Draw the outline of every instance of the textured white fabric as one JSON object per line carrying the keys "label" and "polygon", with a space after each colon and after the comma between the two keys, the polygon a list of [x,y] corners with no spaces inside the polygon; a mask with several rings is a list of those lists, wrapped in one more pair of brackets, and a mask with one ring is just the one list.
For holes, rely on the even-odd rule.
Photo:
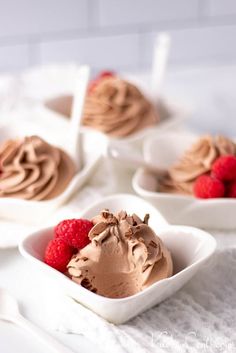
{"label": "textured white fabric", "polygon": [[236,319],[236,248],[227,248],[217,251],[215,255],[195,277],[181,290],[174,296],[125,324],[117,326],[107,322],[79,304],[74,302],[70,299],[60,298],[50,306],[51,326],[63,332],[82,334],[97,344],[102,351],[118,353],[171,352],[189,352],[193,353],[204,352],[210,353],[223,352],[231,353],[236,351],[236,333],[235,329]]}

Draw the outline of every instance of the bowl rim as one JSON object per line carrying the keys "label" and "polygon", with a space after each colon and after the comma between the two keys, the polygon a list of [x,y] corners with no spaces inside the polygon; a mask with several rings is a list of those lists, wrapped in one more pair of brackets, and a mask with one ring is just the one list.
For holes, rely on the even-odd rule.
{"label": "bowl rim", "polygon": [[228,197],[215,198],[203,199],[197,198],[191,195],[174,194],[163,192],[155,191],[151,191],[146,189],[141,186],[139,181],[141,174],[142,174],[147,170],[143,168],[139,168],[134,174],[132,178],[132,184],[133,188],[139,195],[156,198],[157,199],[166,199],[192,202],[192,204],[194,203],[198,205],[209,204],[209,205],[214,204],[214,205],[219,204],[236,204],[236,198],[226,198]]}

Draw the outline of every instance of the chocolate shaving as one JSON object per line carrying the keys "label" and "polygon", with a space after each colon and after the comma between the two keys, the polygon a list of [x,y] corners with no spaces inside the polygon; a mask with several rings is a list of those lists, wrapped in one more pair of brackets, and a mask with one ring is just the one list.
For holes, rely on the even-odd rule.
{"label": "chocolate shaving", "polygon": [[[104,222],[100,222],[102,223],[97,223],[94,227],[92,231],[92,238],[98,235],[104,231],[107,227],[107,224]],[[91,234],[90,235],[91,237]]]}
{"label": "chocolate shaving", "polygon": [[93,286],[88,279],[88,278],[85,277],[81,282],[81,285],[85,288],[93,292],[93,291],[97,291],[97,289],[93,287]]}
{"label": "chocolate shaving", "polygon": [[145,272],[147,270],[150,265],[148,263],[147,265],[143,267],[142,272]]}
{"label": "chocolate shaving", "polygon": [[149,243],[149,246],[151,246],[155,248],[159,247],[158,246],[152,239]]}
{"label": "chocolate shaving", "polygon": [[119,220],[123,220],[126,219],[127,215],[126,211],[123,211],[123,210],[118,213],[118,218]]}
{"label": "chocolate shaving", "polygon": [[150,216],[149,214],[146,214],[144,218],[144,219],[143,223],[147,225],[148,225],[148,223]]}
{"label": "chocolate shaving", "polygon": [[108,209],[104,209],[101,213],[101,216],[105,218],[106,220],[110,215],[109,210]]}
{"label": "chocolate shaving", "polygon": [[120,236],[118,227],[115,225],[116,226],[112,226],[111,229],[111,230],[113,234],[117,239],[118,243],[120,240]]}
{"label": "chocolate shaving", "polygon": [[133,225],[133,217],[131,216],[127,216],[126,219],[127,222],[131,225]]}
{"label": "chocolate shaving", "polygon": [[132,217],[133,221],[133,225],[135,226],[142,223],[141,219],[135,214],[133,214]]}
{"label": "chocolate shaving", "polygon": [[125,232],[125,237],[130,238],[134,235],[133,234],[132,228],[129,228],[128,231]]}

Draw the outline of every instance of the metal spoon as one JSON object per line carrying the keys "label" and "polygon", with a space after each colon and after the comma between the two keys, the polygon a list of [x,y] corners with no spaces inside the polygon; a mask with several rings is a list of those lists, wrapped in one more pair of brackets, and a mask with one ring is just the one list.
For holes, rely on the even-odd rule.
{"label": "metal spoon", "polygon": [[4,288],[0,288],[0,319],[5,321],[9,321],[18,325],[32,333],[38,337],[42,341],[52,348],[55,352],[60,353],[73,353],[71,350],[62,344],[54,338],[33,324],[22,316],[19,310],[18,304],[15,298],[10,295]]}

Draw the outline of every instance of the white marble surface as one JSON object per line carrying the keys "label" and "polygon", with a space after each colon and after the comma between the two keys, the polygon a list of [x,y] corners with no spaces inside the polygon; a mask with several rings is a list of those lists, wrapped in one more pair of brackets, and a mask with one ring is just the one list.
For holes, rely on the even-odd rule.
{"label": "white marble surface", "polygon": [[[167,77],[164,89],[164,93],[170,98],[189,106],[193,113],[189,120],[188,125],[201,131],[228,133],[230,135],[235,135],[236,127],[235,113],[236,109],[236,101],[234,97],[235,88],[236,66],[229,67],[220,67],[185,69],[174,72],[170,72]],[[44,280],[39,273],[35,274],[34,269],[29,267],[28,263],[22,258],[16,249],[14,250],[0,250],[0,285],[7,288],[16,296],[20,303],[22,311],[26,317],[38,325],[47,330],[47,324],[44,319],[44,306],[37,289],[43,285]],[[38,353],[45,352],[45,347],[32,337],[27,335],[20,329],[8,323],[0,322],[0,352],[7,353],[15,353],[19,346],[21,353],[29,353],[33,352]],[[95,350],[99,352],[98,348],[93,344],[79,335],[67,335],[60,333],[50,331],[50,333],[73,349],[75,353],[84,352],[91,352]],[[40,98],[46,93],[37,88],[37,83],[29,79],[27,85],[24,84],[25,91],[22,91],[22,78],[18,81],[19,86],[14,86],[20,98],[26,91],[28,96],[34,96],[34,98]],[[4,79],[0,79],[0,98],[5,92],[6,85],[11,86],[13,78],[9,77]],[[235,235],[227,238],[222,237],[218,239],[220,246],[230,246],[235,244]],[[7,115],[3,112],[6,107],[0,107],[0,122],[8,120]],[[51,352],[48,348],[47,352]],[[15,101],[12,104],[14,107]]]}

